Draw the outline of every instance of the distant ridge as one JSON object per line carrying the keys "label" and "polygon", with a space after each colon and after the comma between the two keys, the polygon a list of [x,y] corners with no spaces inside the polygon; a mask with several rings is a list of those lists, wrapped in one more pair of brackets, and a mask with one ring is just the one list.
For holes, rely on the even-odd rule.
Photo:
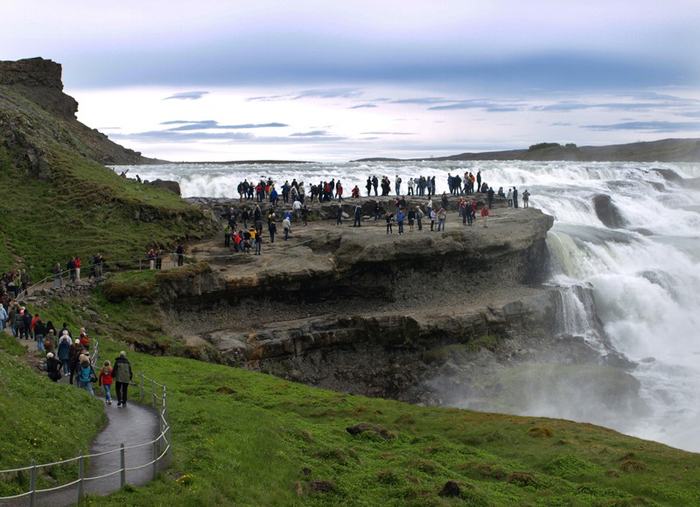
{"label": "distant ridge", "polygon": [[404,159],[377,157],[360,159],[355,162],[408,161],[435,161],[520,160],[543,161],[587,161],[614,162],[618,161],[643,162],[700,162],[700,139],[664,139],[656,141],[604,146],[590,146],[578,147],[574,145],[561,146],[556,143],[544,143],[532,146],[528,149],[471,153],[465,153],[443,157]]}

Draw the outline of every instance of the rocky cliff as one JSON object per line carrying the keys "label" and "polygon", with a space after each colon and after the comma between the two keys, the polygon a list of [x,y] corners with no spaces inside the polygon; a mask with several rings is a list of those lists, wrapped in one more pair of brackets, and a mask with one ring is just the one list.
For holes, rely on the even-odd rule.
{"label": "rocky cliff", "polygon": [[[401,236],[386,234],[383,222],[374,222],[369,213],[364,216],[362,227],[335,226],[327,204],[314,204],[310,225],[293,224],[293,242],[265,243],[263,255],[233,254],[218,241],[191,245],[190,254],[197,260],[206,261],[211,269],[190,269],[187,278],[169,277],[155,296],[160,300],[165,330],[189,344],[191,355],[266,372],[305,383],[341,391],[427,403],[455,403],[436,379],[450,375],[466,385],[482,385],[483,390],[472,390],[472,398],[481,399],[499,382],[490,375],[504,366],[529,361],[560,360],[598,364],[602,358],[581,340],[562,336],[557,326],[558,290],[538,285],[546,276],[548,260],[545,239],[554,219],[535,209],[512,209],[499,200],[494,207],[490,228],[462,226],[455,211],[448,213],[448,232],[412,231]],[[216,218],[235,201],[197,199],[198,204]],[[364,207],[372,210],[375,201],[366,199]]]}
{"label": "rocky cliff", "polygon": [[[78,109],[78,102],[63,92],[62,69],[60,64],[41,58],[33,58],[17,61],[0,61],[0,141],[4,141],[5,145],[13,148],[20,146],[30,159],[46,159],[45,154],[27,141],[28,131],[34,127],[34,122],[40,122],[60,135],[65,146],[86,158],[106,165],[121,164],[140,164],[157,162],[154,160],[142,157],[140,153],[123,147],[111,141],[103,134],[80,123],[75,116]],[[31,112],[32,105],[38,106],[42,111]],[[35,160],[35,165],[40,162]]]}

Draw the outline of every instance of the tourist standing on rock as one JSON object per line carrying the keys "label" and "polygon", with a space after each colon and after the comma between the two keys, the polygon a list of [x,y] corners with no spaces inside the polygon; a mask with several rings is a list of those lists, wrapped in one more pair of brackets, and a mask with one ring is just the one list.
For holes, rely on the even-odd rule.
{"label": "tourist standing on rock", "polygon": [[228,223],[224,229],[224,246],[226,247],[230,247],[230,242],[232,234],[232,228]]}
{"label": "tourist standing on rock", "polygon": [[376,175],[375,174],[372,178],[372,184],[375,196],[376,198],[378,195],[378,189],[379,181]]}
{"label": "tourist standing on rock", "polygon": [[372,185],[372,181],[371,177],[368,176],[366,184],[367,196],[369,197],[371,194]]}
{"label": "tourist standing on rock", "polygon": [[409,227],[409,232],[413,232],[415,223],[416,213],[414,209],[410,209],[407,214],[408,221]]}
{"label": "tourist standing on rock", "polygon": [[430,212],[430,231],[432,232],[434,231],[434,227],[437,216],[437,213],[433,208]]}
{"label": "tourist standing on rock", "polygon": [[422,231],[422,220],[424,216],[424,214],[421,209],[419,205],[416,205],[415,210],[416,208],[416,216],[417,226],[419,231]]}
{"label": "tourist standing on rock", "polygon": [[361,227],[362,214],[363,210],[362,206],[358,203],[355,207],[354,214],[354,220],[353,227]]}
{"label": "tourist standing on rock", "polygon": [[118,407],[126,407],[127,403],[128,386],[133,377],[132,367],[126,357],[126,351],[121,351],[119,356],[116,360],[112,372],[112,376],[116,384],[116,391],[118,402]]}
{"label": "tourist standing on rock", "polygon": [[82,261],[79,256],[78,258],[77,255],[74,262],[75,263],[76,269],[76,280],[79,285],[81,282],[81,273]]}
{"label": "tourist standing on rock", "polygon": [[385,217],[387,234],[393,234],[393,214],[388,212],[387,212]]}
{"label": "tourist standing on rock", "polygon": [[429,217],[430,217],[434,207],[432,199],[429,197],[428,201],[426,205],[426,211]]}
{"label": "tourist standing on rock", "polygon": [[516,187],[514,185],[513,190],[513,206],[514,208],[518,208],[518,192]]}
{"label": "tourist standing on rock", "polygon": [[530,194],[527,189],[526,189],[524,193],[523,194],[523,200],[524,208],[529,208],[529,198]]}
{"label": "tourist standing on rock", "polygon": [[337,210],[336,225],[342,225],[342,218],[343,210],[342,205],[339,204]]}
{"label": "tourist standing on rock", "polygon": [[511,207],[513,206],[513,196],[512,189],[509,188],[506,199],[507,197],[508,206]]}
{"label": "tourist standing on rock", "polygon": [[285,216],[283,222],[283,227],[284,237],[285,241],[287,241],[289,236],[291,233],[291,217],[286,215]]}
{"label": "tourist standing on rock", "polygon": [[481,214],[483,222],[483,227],[486,228],[487,226],[488,217],[490,216],[490,212],[488,207],[487,206],[483,206],[481,212]]}
{"label": "tourist standing on rock", "polygon": [[111,387],[113,383],[112,370],[110,361],[106,359],[100,373],[98,379],[98,385],[102,386],[104,390],[105,394],[105,402],[110,405],[112,404]]}
{"label": "tourist standing on rock", "polygon": [[488,199],[488,204],[489,210],[493,205],[495,193],[492,187],[489,187],[489,189],[487,193]]}
{"label": "tourist standing on rock", "polygon": [[404,231],[404,225],[405,215],[401,208],[397,214],[398,234],[402,235]]}
{"label": "tourist standing on rock", "polygon": [[395,191],[397,196],[401,195],[400,194],[400,189],[402,181],[401,177],[397,174],[395,178]]}
{"label": "tourist standing on rock", "polygon": [[277,229],[276,223],[274,219],[272,219],[269,224],[268,227],[269,232],[270,236],[270,240],[271,244],[274,244],[274,240]]}
{"label": "tourist standing on rock", "polygon": [[444,233],[445,230],[446,214],[446,210],[442,207],[441,207],[437,214],[439,222],[438,223],[438,233],[441,229]]}

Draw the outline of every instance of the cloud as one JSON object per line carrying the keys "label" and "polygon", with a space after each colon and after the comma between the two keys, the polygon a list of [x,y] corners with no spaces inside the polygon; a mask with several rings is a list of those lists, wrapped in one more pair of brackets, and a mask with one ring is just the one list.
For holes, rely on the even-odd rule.
{"label": "cloud", "polygon": [[189,92],[185,92],[174,94],[162,100],[199,100],[205,95],[209,93],[208,91],[191,91]]}
{"label": "cloud", "polygon": [[306,98],[320,98],[324,99],[333,98],[355,98],[360,96],[364,93],[362,90],[355,88],[338,88],[336,89],[323,89],[307,90],[297,93],[293,100],[296,100]]}
{"label": "cloud", "polygon": [[393,132],[377,131],[375,132],[361,132],[361,135],[393,135],[402,136],[417,135],[416,133],[406,132]]}
{"label": "cloud", "polygon": [[547,105],[533,106],[532,110],[537,111],[560,112],[567,112],[586,109],[601,109],[611,111],[643,111],[661,109],[672,109],[686,107],[699,107],[700,101],[693,99],[689,99],[668,95],[645,92],[617,96],[633,100],[633,102],[604,102],[596,103],[577,101],[572,100],[568,101],[562,101]]}
{"label": "cloud", "polygon": [[113,138],[146,143],[205,143],[210,142],[214,143],[227,142],[265,143],[274,144],[301,144],[308,143],[344,141],[348,138],[337,136],[331,136],[316,132],[325,132],[319,131],[287,136],[257,136],[247,132],[188,132],[169,130],[152,131],[124,134],[112,134]]}
{"label": "cloud", "polygon": [[555,123],[550,123],[550,126],[571,126],[572,124],[568,122],[553,122]]}
{"label": "cloud", "polygon": [[184,131],[194,131],[201,130],[222,129],[226,130],[237,129],[270,128],[288,127],[289,125],[282,123],[250,124],[228,125],[219,125],[217,121],[212,120],[196,121],[173,120],[173,121],[162,122],[161,125],[179,125],[178,127],[174,127],[166,130],[171,132]]}
{"label": "cloud", "polygon": [[289,136],[294,137],[305,137],[324,136],[328,135],[327,131],[323,130],[313,130],[315,131],[294,133]]}
{"label": "cloud", "polygon": [[598,131],[607,131],[626,130],[639,131],[653,133],[678,132],[687,131],[700,131],[700,122],[682,122],[650,121],[648,122],[639,121],[635,122],[628,122],[606,125],[588,125],[581,127],[587,130]]}
{"label": "cloud", "polygon": [[374,104],[361,104],[363,105],[358,105],[349,107],[349,109],[353,109],[370,108],[377,108],[378,106]]}

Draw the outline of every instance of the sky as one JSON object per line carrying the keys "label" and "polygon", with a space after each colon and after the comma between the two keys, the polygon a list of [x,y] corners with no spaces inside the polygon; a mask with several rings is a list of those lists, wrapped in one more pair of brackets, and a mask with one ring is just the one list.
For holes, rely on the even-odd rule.
{"label": "sky", "polygon": [[700,136],[700,3],[696,0],[528,0],[432,0],[334,0],[257,1],[221,0],[122,0],[113,3],[100,0],[3,0],[3,15],[0,19],[0,61],[40,56],[63,64],[64,91],[79,101],[78,119],[116,142],[151,157],[175,161],[215,161],[265,159],[341,161],[374,156],[408,158],[525,148],[534,143],[552,142],[600,145]]}

